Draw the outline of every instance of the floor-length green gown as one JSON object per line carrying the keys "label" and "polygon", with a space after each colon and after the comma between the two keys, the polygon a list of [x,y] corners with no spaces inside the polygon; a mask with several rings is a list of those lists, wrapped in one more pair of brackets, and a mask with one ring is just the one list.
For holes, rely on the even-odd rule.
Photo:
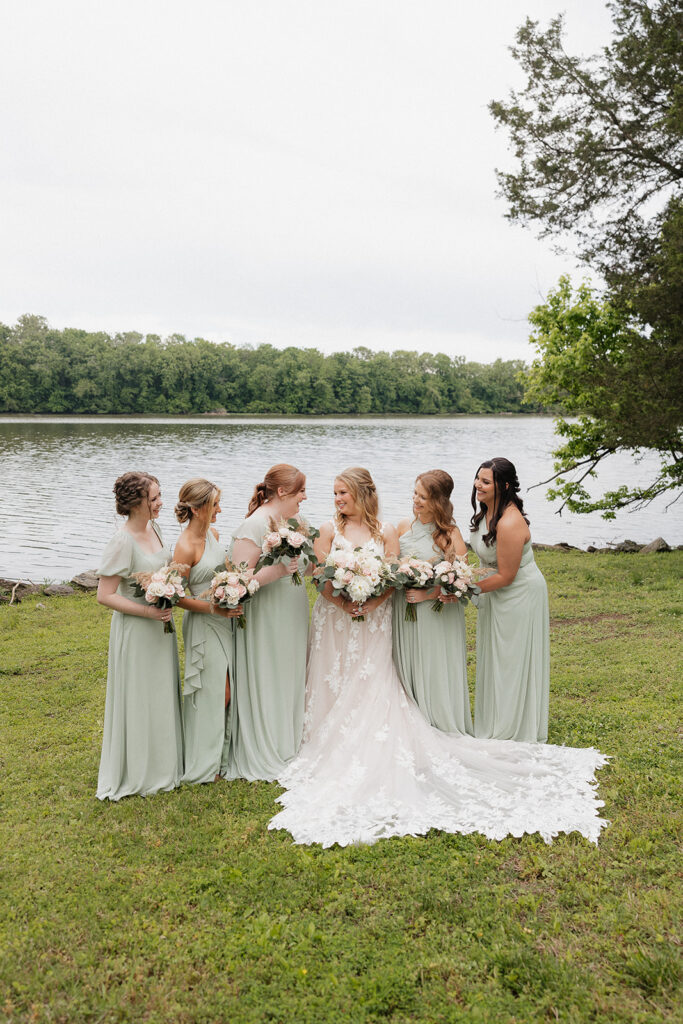
{"label": "floor-length green gown", "polygon": [[[234,651],[233,621],[221,615],[213,614],[199,614],[186,609],[183,618],[183,631],[185,654],[185,671],[183,697],[183,720],[185,739],[185,771],[181,781],[185,783],[201,783],[213,781],[220,769],[225,736],[229,734],[227,719],[230,711],[225,708],[226,673],[232,674]],[[208,530],[204,551],[198,563],[190,571],[189,588],[195,599],[207,589],[216,570],[225,568],[225,549]]]}
{"label": "floor-length green gown", "polygon": [[[549,617],[547,588],[543,577],[535,562],[530,540],[524,544],[520,566],[513,581],[507,586],[478,596],[476,689],[474,718],[475,736],[483,738],[508,739],[527,742],[545,742],[547,738],[550,664],[549,653]],[[478,529],[470,534],[470,544],[484,566],[497,568],[495,541],[491,548],[485,545],[482,538],[483,531],[481,522]]]}
{"label": "floor-length green gown", "polygon": [[[183,770],[183,743],[179,665],[175,633],[165,633],[163,621],[113,611],[111,624],[103,738],[97,790],[97,798],[115,800],[132,794],[147,795],[178,786]],[[164,545],[158,552],[150,553],[141,548],[125,529],[120,529],[105,548],[97,571],[100,576],[121,576],[117,593],[137,603],[146,604],[145,597],[135,597],[131,574],[138,571],[153,572],[171,560],[171,552]],[[157,524],[152,526],[161,540]]]}
{"label": "floor-length green gown", "polygon": [[[231,682],[232,708],[229,739],[226,743],[221,773],[226,779],[240,778],[271,781],[277,778],[285,764],[297,753],[302,740],[306,673],[306,656],[309,610],[306,586],[296,586],[289,575],[262,586],[245,607],[246,629],[235,629],[235,663]],[[265,511],[258,510],[240,524],[233,538],[233,542],[246,537],[260,548],[265,536],[270,530],[269,519]],[[306,566],[305,558],[299,561],[300,571]]]}
{"label": "floor-length green gown", "polygon": [[[415,701],[430,724],[445,732],[471,735],[473,731],[467,677],[465,626],[464,608],[454,603],[445,604],[441,613],[433,612],[431,599],[414,605],[417,615],[417,622],[405,622],[406,599],[404,591],[395,591],[393,607],[393,658],[399,676],[406,691]],[[424,524],[418,520],[400,538],[400,558],[413,556],[426,561],[443,560],[443,554],[433,541],[434,523]]]}

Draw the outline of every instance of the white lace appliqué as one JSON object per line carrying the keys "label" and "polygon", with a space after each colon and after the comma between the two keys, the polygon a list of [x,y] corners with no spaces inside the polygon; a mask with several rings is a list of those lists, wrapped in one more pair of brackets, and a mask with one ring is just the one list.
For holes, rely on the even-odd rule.
{"label": "white lace appliqu\u00e9", "polygon": [[[298,756],[286,766],[279,780],[286,790],[278,799],[284,809],[271,820],[269,828],[288,830],[298,844],[320,843],[324,847],[372,842],[394,835],[421,835],[434,828],[454,833],[480,833],[492,839],[538,832],[548,843],[560,832],[578,831],[594,843],[606,822],[600,819],[594,772],[607,761],[600,751],[451,736],[432,728],[403,689],[392,662],[391,597],[357,624],[338,607],[321,598],[314,607],[309,642],[304,742]],[[349,545],[345,538],[335,536],[334,545]],[[375,552],[383,547],[370,541]]]}

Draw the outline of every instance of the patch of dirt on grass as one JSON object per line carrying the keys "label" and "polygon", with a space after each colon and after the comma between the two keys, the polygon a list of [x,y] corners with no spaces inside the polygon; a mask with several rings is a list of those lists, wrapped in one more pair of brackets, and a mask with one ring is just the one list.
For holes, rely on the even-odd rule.
{"label": "patch of dirt on grass", "polygon": [[566,625],[589,624],[593,624],[607,620],[628,620],[634,617],[624,613],[611,613],[607,612],[588,616],[581,616],[569,618],[551,618],[550,623],[551,627]]}

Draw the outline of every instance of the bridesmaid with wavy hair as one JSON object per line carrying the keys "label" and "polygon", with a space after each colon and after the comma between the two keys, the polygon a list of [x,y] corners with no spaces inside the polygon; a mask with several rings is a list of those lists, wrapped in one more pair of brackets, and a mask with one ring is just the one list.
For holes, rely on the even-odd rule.
{"label": "bridesmaid with wavy hair", "polygon": [[[306,588],[292,584],[291,575],[306,568],[304,559],[292,559],[288,565],[281,563],[264,567],[254,574],[261,588],[244,607],[247,628],[236,630],[230,732],[225,746],[221,775],[227,779],[240,778],[273,781],[299,748],[303,729],[306,658],[309,606]],[[271,530],[271,523],[297,516],[301,502],[306,499],[305,475],[289,464],[277,464],[269,469],[262,482],[256,485],[246,516],[233,535],[231,558],[234,563],[246,562],[254,569],[261,555],[263,539]]]}
{"label": "bridesmaid with wavy hair", "polygon": [[183,770],[183,744],[179,666],[175,633],[165,633],[163,626],[172,616],[171,608],[160,609],[135,594],[133,573],[155,571],[171,560],[171,552],[164,544],[156,521],[162,506],[159,479],[147,473],[126,472],[117,479],[113,487],[118,515],[126,516],[126,522],[107,545],[97,571],[100,577],[97,595],[98,602],[112,610],[103,739],[96,797],[115,801],[133,794],[148,795],[178,786]]}
{"label": "bridesmaid with wavy hair", "polygon": [[178,522],[185,525],[174,551],[174,560],[190,566],[188,586],[192,596],[178,601],[184,610],[183,625],[185,664],[183,699],[183,721],[185,736],[185,770],[181,781],[187,783],[201,783],[213,781],[219,776],[230,696],[230,677],[234,655],[234,640],[231,619],[240,613],[241,609],[224,609],[215,607],[201,595],[206,591],[217,568],[223,569],[227,549],[219,543],[219,534],[213,525],[220,511],[220,489],[204,478],[192,478],[181,487],[175,513]]}
{"label": "bridesmaid with wavy hair", "polygon": [[[430,590],[410,589],[395,593],[393,613],[393,657],[399,676],[406,691],[415,701],[431,725],[448,733],[469,734],[473,733],[467,677],[465,622],[464,608],[456,602],[445,603],[439,615],[430,606],[439,596],[438,587]],[[399,523],[398,530],[401,559],[413,556],[426,561],[436,562],[455,555],[466,556],[467,548],[453,517],[451,498],[453,480],[447,472],[436,469],[417,475],[413,494],[413,520],[406,518]],[[415,605],[417,622],[405,622],[406,602]]]}
{"label": "bridesmaid with wavy hair", "polygon": [[476,686],[475,701],[475,736],[485,738],[508,739],[529,742],[547,741],[550,661],[549,656],[549,618],[547,588],[543,577],[534,560],[528,519],[518,494],[520,487],[514,465],[507,458],[497,457],[481,463],[476,473],[471,499],[474,512],[471,521],[470,544],[484,566],[497,570],[479,583],[482,593],[478,600]]}

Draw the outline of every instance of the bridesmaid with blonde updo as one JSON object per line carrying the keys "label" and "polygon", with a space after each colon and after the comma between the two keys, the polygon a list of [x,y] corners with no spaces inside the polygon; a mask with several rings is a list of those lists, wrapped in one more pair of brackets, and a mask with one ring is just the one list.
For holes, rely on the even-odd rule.
{"label": "bridesmaid with blonde updo", "polygon": [[136,595],[132,573],[155,571],[171,560],[171,552],[164,544],[156,521],[162,506],[158,478],[146,473],[128,472],[117,478],[114,487],[117,513],[126,517],[126,522],[107,545],[97,571],[100,577],[97,596],[98,602],[112,609],[103,740],[97,790],[97,798],[115,800],[133,794],[148,795],[178,786],[183,770],[183,745],[179,665],[175,633],[165,633],[163,624],[171,619],[172,611],[155,607]]}
{"label": "bridesmaid with blonde updo", "polygon": [[[416,702],[429,723],[446,733],[473,734],[467,676],[464,608],[457,603],[445,603],[439,615],[430,606],[439,596],[439,588],[430,590],[411,589],[396,592],[393,611],[393,655],[396,668],[406,691]],[[413,494],[413,518],[402,519],[398,528],[401,559],[413,556],[426,561],[435,562],[467,554],[467,549],[453,516],[452,494],[453,480],[445,471],[437,469],[417,475]],[[416,606],[417,622],[405,622],[406,601]]]}
{"label": "bridesmaid with blonde updo", "polygon": [[220,491],[214,484],[204,478],[193,478],[181,487],[175,512],[178,522],[186,525],[175,547],[174,561],[190,565],[188,588],[193,596],[178,601],[185,611],[183,618],[185,665],[183,700],[183,720],[185,736],[185,770],[181,781],[187,783],[201,783],[213,781],[219,776],[230,696],[230,676],[234,654],[233,628],[230,619],[240,614],[241,609],[219,609],[200,596],[207,589],[216,569],[223,569],[226,552],[213,525],[220,511]]}
{"label": "bridesmaid with blonde updo", "polygon": [[[264,567],[255,574],[261,588],[244,607],[247,628],[235,630],[235,660],[232,681],[232,709],[229,740],[226,745],[221,773],[227,779],[275,780],[284,765],[297,753],[302,738],[309,606],[306,587],[293,585],[291,577],[298,568],[301,573],[306,567],[306,558],[298,558],[286,565],[282,563]],[[261,556],[263,539],[271,529],[270,523],[297,516],[301,502],[306,499],[305,475],[289,464],[279,464],[272,467],[255,489],[246,518],[235,531],[231,548],[231,558],[234,563],[246,562],[254,568]]]}

